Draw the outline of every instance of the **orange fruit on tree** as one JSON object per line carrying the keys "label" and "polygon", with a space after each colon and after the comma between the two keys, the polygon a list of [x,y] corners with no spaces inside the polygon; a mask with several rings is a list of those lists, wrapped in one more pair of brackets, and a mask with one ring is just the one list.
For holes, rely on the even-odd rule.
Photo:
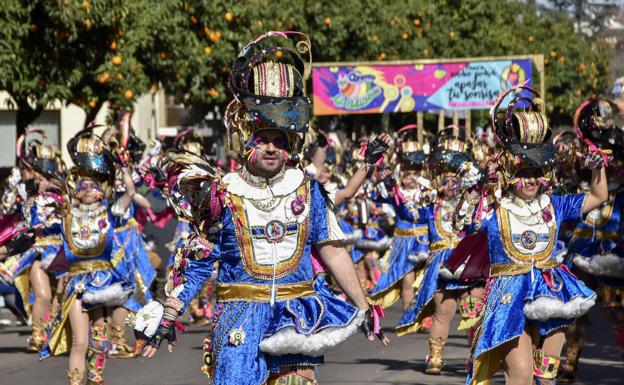
{"label": "orange fruit on tree", "polygon": [[328,26],[332,24],[332,22],[331,18],[328,17],[324,19],[324,24]]}
{"label": "orange fruit on tree", "polygon": [[413,21],[413,25],[415,26],[419,26],[421,24],[421,20],[419,19],[414,19]]}
{"label": "orange fruit on tree", "polygon": [[120,65],[122,62],[122,57],[117,55],[114,55],[112,59],[112,63],[115,65]]}
{"label": "orange fruit on tree", "polygon": [[112,50],[116,50],[118,46],[116,41],[112,41],[110,45],[110,49]]}
{"label": "orange fruit on tree", "polygon": [[214,88],[210,88],[208,91],[208,94],[212,97],[217,97],[219,95],[218,91]]}
{"label": "orange fruit on tree", "polygon": [[124,93],[124,97],[127,99],[131,99],[134,95],[133,91],[131,90],[126,90]]}
{"label": "orange fruit on tree", "polygon": [[204,48],[204,52],[206,55],[210,55],[212,52],[212,48],[209,46],[205,46]]}
{"label": "orange fruit on tree", "polygon": [[456,37],[456,32],[452,31],[449,32],[449,36],[452,40],[453,39]]}
{"label": "orange fruit on tree", "polygon": [[383,52],[382,51],[379,55],[379,59],[381,60],[385,60],[386,56],[387,55]]}
{"label": "orange fruit on tree", "polygon": [[160,51],[159,57],[160,55],[160,58],[164,60],[167,59],[167,52],[163,52],[165,51],[161,52]]}
{"label": "orange fruit on tree", "polygon": [[402,40],[408,40],[409,38],[409,34],[406,32],[404,32],[401,36]]}
{"label": "orange fruit on tree", "polygon": [[91,6],[89,2],[85,0],[85,1],[82,2],[81,6],[83,10],[88,11],[90,10]]}
{"label": "orange fruit on tree", "polygon": [[92,108],[95,108],[97,105],[97,103],[95,99],[93,99],[89,102],[89,106]]}
{"label": "orange fruit on tree", "polygon": [[84,20],[83,23],[87,29],[90,29],[92,25],[92,21],[88,18]]}
{"label": "orange fruit on tree", "polygon": [[110,75],[106,72],[105,71],[98,79],[98,81],[102,84],[107,83],[109,81],[110,77]]}
{"label": "orange fruit on tree", "polygon": [[226,21],[229,22],[231,22],[233,19],[233,14],[230,12],[226,12],[224,16]]}

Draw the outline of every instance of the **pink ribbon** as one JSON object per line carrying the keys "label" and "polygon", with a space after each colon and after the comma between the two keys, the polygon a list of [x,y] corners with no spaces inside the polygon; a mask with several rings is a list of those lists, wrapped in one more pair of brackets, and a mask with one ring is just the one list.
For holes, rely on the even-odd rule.
{"label": "pink ribbon", "polygon": [[378,335],[379,334],[381,330],[380,321],[385,315],[385,313],[382,305],[378,305],[374,304],[371,308],[372,308],[373,324],[373,330],[374,334]]}
{"label": "pink ribbon", "polygon": [[599,148],[588,139],[584,139],[584,143],[588,146],[589,150],[594,153],[598,153],[602,158],[604,162],[604,166],[607,167],[608,165],[608,156]]}
{"label": "pink ribbon", "polygon": [[395,204],[398,206],[402,203],[406,203],[406,199],[405,197],[400,190],[398,186],[399,185],[395,185],[392,190],[394,197]]}

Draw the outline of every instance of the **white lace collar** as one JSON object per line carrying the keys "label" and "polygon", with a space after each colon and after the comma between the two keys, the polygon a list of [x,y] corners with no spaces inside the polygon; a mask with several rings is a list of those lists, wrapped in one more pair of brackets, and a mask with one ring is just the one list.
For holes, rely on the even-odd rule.
{"label": "white lace collar", "polygon": [[[231,172],[224,176],[222,180],[226,187],[226,189],[229,193],[249,199],[259,200],[264,199],[268,199],[278,196],[285,196],[293,192],[300,186],[304,179],[304,174],[301,170],[294,168],[287,168],[284,173],[268,180],[260,177],[254,176],[244,169],[239,172]],[[245,173],[243,178],[240,173]]]}
{"label": "white lace collar", "polygon": [[501,199],[501,206],[511,212],[515,215],[523,217],[528,217],[540,213],[550,205],[550,197],[544,193],[534,199],[528,202],[515,195],[511,197],[505,197]]}

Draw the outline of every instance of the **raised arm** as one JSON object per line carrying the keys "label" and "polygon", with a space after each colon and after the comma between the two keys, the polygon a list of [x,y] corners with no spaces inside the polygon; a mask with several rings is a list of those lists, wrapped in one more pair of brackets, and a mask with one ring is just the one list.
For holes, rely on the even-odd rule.
{"label": "raised arm", "polygon": [[590,187],[590,191],[587,196],[584,202],[582,210],[584,214],[594,209],[599,207],[603,202],[607,200],[608,196],[608,185],[605,168],[601,167],[599,168],[595,168],[592,170],[592,174]]}

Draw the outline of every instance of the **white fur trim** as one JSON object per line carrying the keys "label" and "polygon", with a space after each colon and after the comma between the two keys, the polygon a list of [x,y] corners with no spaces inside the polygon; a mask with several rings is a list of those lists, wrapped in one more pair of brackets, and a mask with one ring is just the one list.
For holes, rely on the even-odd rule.
{"label": "white fur trim", "polygon": [[419,263],[424,261],[428,259],[429,255],[427,252],[418,252],[420,253],[413,254],[409,254],[408,256],[408,260],[415,263]]}
{"label": "white fur trim", "polygon": [[464,270],[466,264],[462,264],[454,273],[452,272],[447,268],[442,265],[441,266],[439,270],[439,276],[446,280],[459,280],[460,277]]}
{"label": "white fur trim", "polygon": [[535,300],[525,304],[523,311],[527,319],[543,321],[550,319],[557,318],[571,319],[576,318],[584,314],[595,304],[596,297],[595,294],[588,298],[576,297],[566,303],[565,303],[558,299],[550,297],[538,297]]}
{"label": "white fur trim", "polygon": [[360,310],[353,318],[350,323],[342,327],[331,327],[324,329],[317,333],[310,335],[299,334],[293,327],[284,328],[271,336],[262,340],[260,344],[260,350],[266,353],[275,355],[292,354],[301,354],[314,357],[322,355],[329,349],[333,348],[344,341],[356,332],[364,319],[364,311]]}
{"label": "white fur trim", "polygon": [[355,246],[356,248],[367,251],[385,251],[390,247],[392,243],[392,239],[385,236],[383,238],[377,241],[373,240],[365,239],[360,239],[356,241]]}
{"label": "white fur trim", "polygon": [[578,254],[574,257],[573,261],[576,266],[583,271],[597,276],[601,276],[617,278],[624,278],[624,258],[622,258],[617,255],[609,253],[611,254],[597,254],[590,258],[588,258]]}
{"label": "white fur trim", "polygon": [[132,293],[132,288],[124,289],[121,283],[116,283],[106,287],[106,288],[93,292],[85,292],[81,299],[83,303],[92,304],[100,304],[110,306],[121,305],[126,302]]}
{"label": "white fur trim", "polygon": [[562,249],[560,249],[555,256],[555,259],[557,263],[562,264],[564,263],[566,255],[567,255],[568,251],[567,247]]}
{"label": "white fur trim", "polygon": [[152,337],[155,333],[162,319],[164,312],[164,307],[158,301],[151,301],[138,311],[135,318],[134,327],[135,330],[144,334],[148,337]]}

